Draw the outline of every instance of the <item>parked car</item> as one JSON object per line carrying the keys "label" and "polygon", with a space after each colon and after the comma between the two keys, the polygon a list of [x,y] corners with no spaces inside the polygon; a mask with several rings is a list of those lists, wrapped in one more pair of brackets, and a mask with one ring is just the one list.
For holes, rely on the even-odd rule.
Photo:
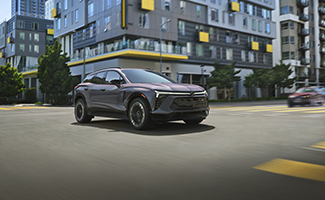
{"label": "parked car", "polygon": [[318,104],[323,105],[324,101],[324,100],[321,93],[320,93],[316,87],[305,87],[298,89],[296,92],[288,96],[288,107],[291,107],[295,105],[304,105],[308,104],[310,105],[314,105]]}
{"label": "parked car", "polygon": [[83,81],[75,87],[74,112],[76,120],[81,123],[89,123],[94,116],[98,116],[124,118],[129,120],[132,126],[136,129],[146,129],[151,127],[153,122],[162,121],[182,120],[187,124],[198,124],[204,120],[209,114],[208,96],[206,91],[198,85],[184,84],[177,83],[166,76],[152,70],[140,69],[129,69],[109,68],[89,74]]}
{"label": "parked car", "polygon": [[322,95],[325,101],[325,87],[323,88],[319,88],[318,90]]}

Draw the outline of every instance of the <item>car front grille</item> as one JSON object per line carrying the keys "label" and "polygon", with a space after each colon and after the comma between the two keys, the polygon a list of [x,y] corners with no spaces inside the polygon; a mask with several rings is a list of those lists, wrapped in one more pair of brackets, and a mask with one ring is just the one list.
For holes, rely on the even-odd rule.
{"label": "car front grille", "polygon": [[167,97],[169,95],[161,95],[156,99],[155,106],[155,110],[159,108],[163,102]]}
{"label": "car front grille", "polygon": [[201,97],[181,97],[179,98],[175,98],[173,102],[170,107],[173,110],[189,110],[194,109],[205,108],[209,105],[208,104],[207,98]]}

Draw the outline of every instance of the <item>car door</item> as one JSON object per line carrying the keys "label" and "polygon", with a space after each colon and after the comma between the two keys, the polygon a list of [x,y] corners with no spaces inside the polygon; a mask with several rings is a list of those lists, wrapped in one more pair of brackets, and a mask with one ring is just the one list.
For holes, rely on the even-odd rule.
{"label": "car door", "polygon": [[104,90],[105,82],[107,71],[103,71],[105,72],[101,72],[97,73],[93,78],[92,76],[91,83],[92,83],[88,90],[89,90],[90,104],[89,106],[92,111],[97,111],[103,109],[103,108],[100,101],[101,97],[102,94]]}
{"label": "car door", "polygon": [[106,110],[108,110],[114,112],[120,112],[124,110],[120,106],[120,101],[122,101],[121,87],[122,89],[125,82],[123,78],[117,71],[112,70],[107,72],[106,78],[105,80],[105,84],[101,85],[101,94],[99,97],[99,105]]}

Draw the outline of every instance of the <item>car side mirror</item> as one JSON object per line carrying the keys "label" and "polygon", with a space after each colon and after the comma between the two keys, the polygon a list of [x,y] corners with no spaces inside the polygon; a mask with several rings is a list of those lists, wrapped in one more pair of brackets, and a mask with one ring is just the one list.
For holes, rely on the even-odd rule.
{"label": "car side mirror", "polygon": [[114,79],[110,81],[110,83],[117,86],[118,87],[120,87],[121,81],[118,79]]}

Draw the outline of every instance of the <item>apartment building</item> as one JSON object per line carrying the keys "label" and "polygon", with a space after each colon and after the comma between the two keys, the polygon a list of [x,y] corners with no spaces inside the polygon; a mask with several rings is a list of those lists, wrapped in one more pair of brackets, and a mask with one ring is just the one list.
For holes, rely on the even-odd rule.
{"label": "apartment building", "polygon": [[11,0],[11,15],[12,17],[17,14],[20,15],[32,17],[41,18],[45,18],[45,0]]}
{"label": "apartment building", "polygon": [[17,69],[19,73],[22,72],[25,85],[27,89],[31,89],[35,90],[37,99],[42,100],[43,96],[39,90],[39,84],[36,78],[36,75],[38,63],[38,59],[41,55],[45,53],[46,45],[52,45],[54,40],[53,36],[54,32],[53,27],[53,21],[39,18],[18,15],[14,15],[12,18],[7,21],[0,24],[0,62],[9,63]]}
{"label": "apartment building", "polygon": [[277,22],[277,27],[281,27],[277,31],[277,39],[273,42],[273,48],[281,50],[273,53],[273,62],[278,63],[280,59],[284,60],[284,63],[291,65],[294,72],[290,77],[296,77],[296,83],[292,89],[286,89],[285,92],[290,93],[300,87],[307,86],[316,86],[325,84],[325,5],[325,1],[319,0],[282,0],[275,2],[277,3],[276,8],[273,13],[273,20]]}
{"label": "apartment building", "polygon": [[53,20],[51,13],[51,12],[54,8],[54,6],[55,0],[46,0],[45,5],[45,19],[51,19]]}
{"label": "apartment building", "polygon": [[[83,0],[55,0],[55,8],[51,11],[54,18],[54,37],[61,41],[63,50],[70,56],[71,60],[68,64],[73,76],[78,76],[81,80],[84,75],[96,70],[111,67],[119,67],[124,68],[128,67],[147,68],[160,71],[178,82],[205,85],[205,77],[209,76],[215,62],[219,62],[222,66],[237,61],[236,68],[241,70],[242,81],[235,83],[235,98],[240,98],[248,95],[243,85],[244,77],[256,68],[272,68],[272,40],[276,35],[276,24],[272,20],[271,11],[275,9],[275,0],[251,0],[239,1],[217,0],[190,0],[186,1],[176,0]],[[211,98],[216,98],[212,93]],[[160,55],[160,45],[162,50]]]}

